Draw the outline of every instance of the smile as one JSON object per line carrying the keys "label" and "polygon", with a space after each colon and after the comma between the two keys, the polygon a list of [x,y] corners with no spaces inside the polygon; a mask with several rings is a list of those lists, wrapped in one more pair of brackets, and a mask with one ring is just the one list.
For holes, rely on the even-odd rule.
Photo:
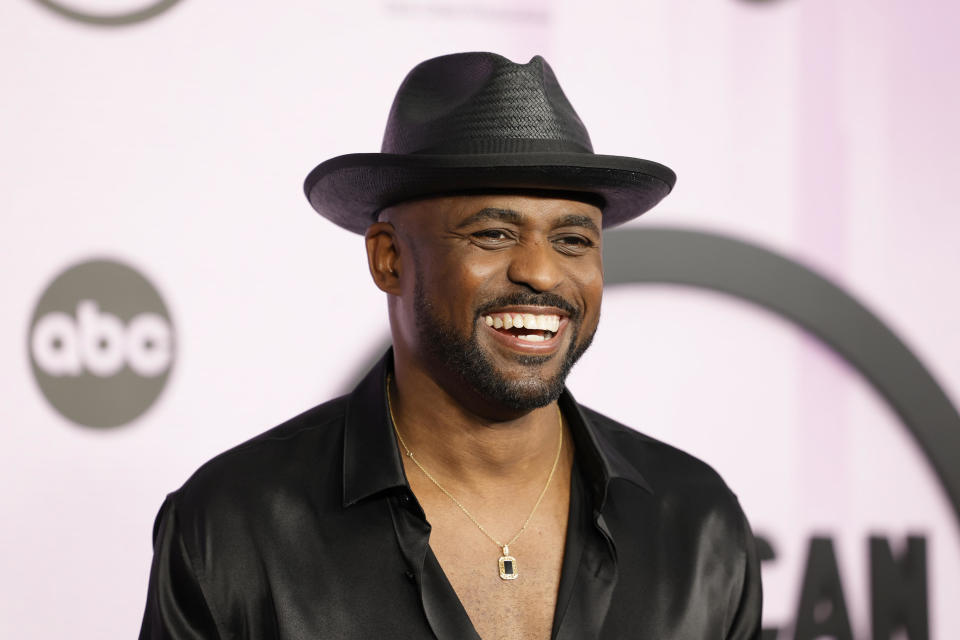
{"label": "smile", "polygon": [[520,339],[532,342],[538,342],[551,339],[559,331],[560,317],[556,315],[538,315],[527,313],[514,313],[504,312],[484,316],[484,320],[487,325],[495,329],[510,333]]}
{"label": "smile", "polygon": [[525,351],[534,350],[540,352],[553,349],[558,343],[557,336],[567,324],[567,317],[558,313],[533,313],[529,310],[506,310],[483,315],[482,320],[500,340],[515,348]]}

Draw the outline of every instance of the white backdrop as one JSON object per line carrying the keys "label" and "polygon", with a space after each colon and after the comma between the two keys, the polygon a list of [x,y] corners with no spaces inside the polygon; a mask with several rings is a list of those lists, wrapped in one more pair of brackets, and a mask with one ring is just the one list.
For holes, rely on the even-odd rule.
{"label": "white backdrop", "polygon": [[[208,457],[340,392],[386,333],[385,302],[369,281],[361,240],[314,215],[301,193],[302,178],[317,162],[341,153],[377,150],[390,101],[405,72],[422,59],[455,51],[491,49],[520,62],[544,54],[586,125],[598,152],[650,158],[678,171],[675,193],[637,223],[704,229],[736,235],[798,259],[853,292],[900,334],[956,400],[960,386],[960,304],[956,297],[960,230],[953,190],[960,167],[960,81],[958,77],[960,5],[944,0],[799,0],[575,1],[359,0],[348,3],[182,0],[152,18],[124,26],[99,26],[61,15],[36,0],[9,0],[0,5],[0,89],[0,169],[3,209],[0,344],[0,636],[7,638],[133,638],[143,611],[153,517],[163,498]],[[867,536],[880,533],[899,545],[909,533],[926,536],[931,638],[960,638],[960,526],[920,449],[876,393],[833,353],[770,314],[717,294],[639,285],[610,291],[595,346],[570,379],[578,400],[698,455],[717,467],[739,495],[755,528],[773,543],[778,557],[765,565],[766,623],[790,637],[810,535],[829,535],[835,543],[855,638],[870,638]],[[77,425],[48,403],[34,376],[28,342],[38,300],[56,276],[75,263],[104,257],[128,265],[151,281],[166,305],[175,337],[170,377],[152,408],[131,423],[103,430]],[[146,0],[61,0],[61,6],[102,16],[144,9]]]}

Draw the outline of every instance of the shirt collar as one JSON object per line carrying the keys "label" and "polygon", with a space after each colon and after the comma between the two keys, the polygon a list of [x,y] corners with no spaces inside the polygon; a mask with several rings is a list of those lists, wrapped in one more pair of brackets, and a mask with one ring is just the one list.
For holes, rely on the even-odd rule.
{"label": "shirt collar", "polygon": [[584,477],[592,494],[597,511],[601,512],[606,501],[607,492],[610,482],[614,480],[624,480],[653,494],[653,489],[639,470],[620,451],[612,439],[608,430],[595,423],[575,400],[569,390],[565,388],[558,401],[562,412],[567,421],[575,443],[578,461],[582,466]]}
{"label": "shirt collar", "polygon": [[[386,391],[387,374],[392,368],[393,353],[391,348],[357,386],[349,397],[345,418],[343,465],[343,505],[347,507],[374,495],[388,490],[408,487],[387,404]],[[559,399],[560,407],[567,421],[574,439],[578,457],[598,512],[603,510],[610,481],[621,478],[652,493],[652,489],[639,470],[620,453],[608,434],[591,421],[566,388]]]}
{"label": "shirt collar", "polygon": [[386,391],[387,374],[392,368],[392,347],[386,353],[350,394],[345,417],[343,467],[343,505],[347,507],[375,494],[394,488],[408,487],[387,404]]}

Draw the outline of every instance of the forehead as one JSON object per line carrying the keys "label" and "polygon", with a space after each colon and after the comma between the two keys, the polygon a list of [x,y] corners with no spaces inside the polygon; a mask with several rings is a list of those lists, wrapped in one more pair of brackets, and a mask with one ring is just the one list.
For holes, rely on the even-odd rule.
{"label": "forehead", "polygon": [[402,203],[384,210],[387,219],[426,228],[447,229],[463,225],[478,224],[495,221],[525,226],[555,226],[564,224],[591,227],[598,232],[602,224],[602,213],[598,203],[591,202],[590,196],[583,197],[552,194],[510,193],[492,193],[486,194],[455,195],[436,197]]}

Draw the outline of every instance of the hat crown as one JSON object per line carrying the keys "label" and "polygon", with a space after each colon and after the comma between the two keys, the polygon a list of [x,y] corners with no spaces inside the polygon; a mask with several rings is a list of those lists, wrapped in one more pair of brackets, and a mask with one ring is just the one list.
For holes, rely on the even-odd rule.
{"label": "hat crown", "polygon": [[406,77],[398,90],[389,114],[381,152],[392,154],[464,154],[545,151],[592,153],[592,146],[586,129],[561,89],[549,64],[541,56],[535,56],[526,64],[517,64],[502,56],[491,53],[476,52],[447,55],[428,60],[416,66]]}

